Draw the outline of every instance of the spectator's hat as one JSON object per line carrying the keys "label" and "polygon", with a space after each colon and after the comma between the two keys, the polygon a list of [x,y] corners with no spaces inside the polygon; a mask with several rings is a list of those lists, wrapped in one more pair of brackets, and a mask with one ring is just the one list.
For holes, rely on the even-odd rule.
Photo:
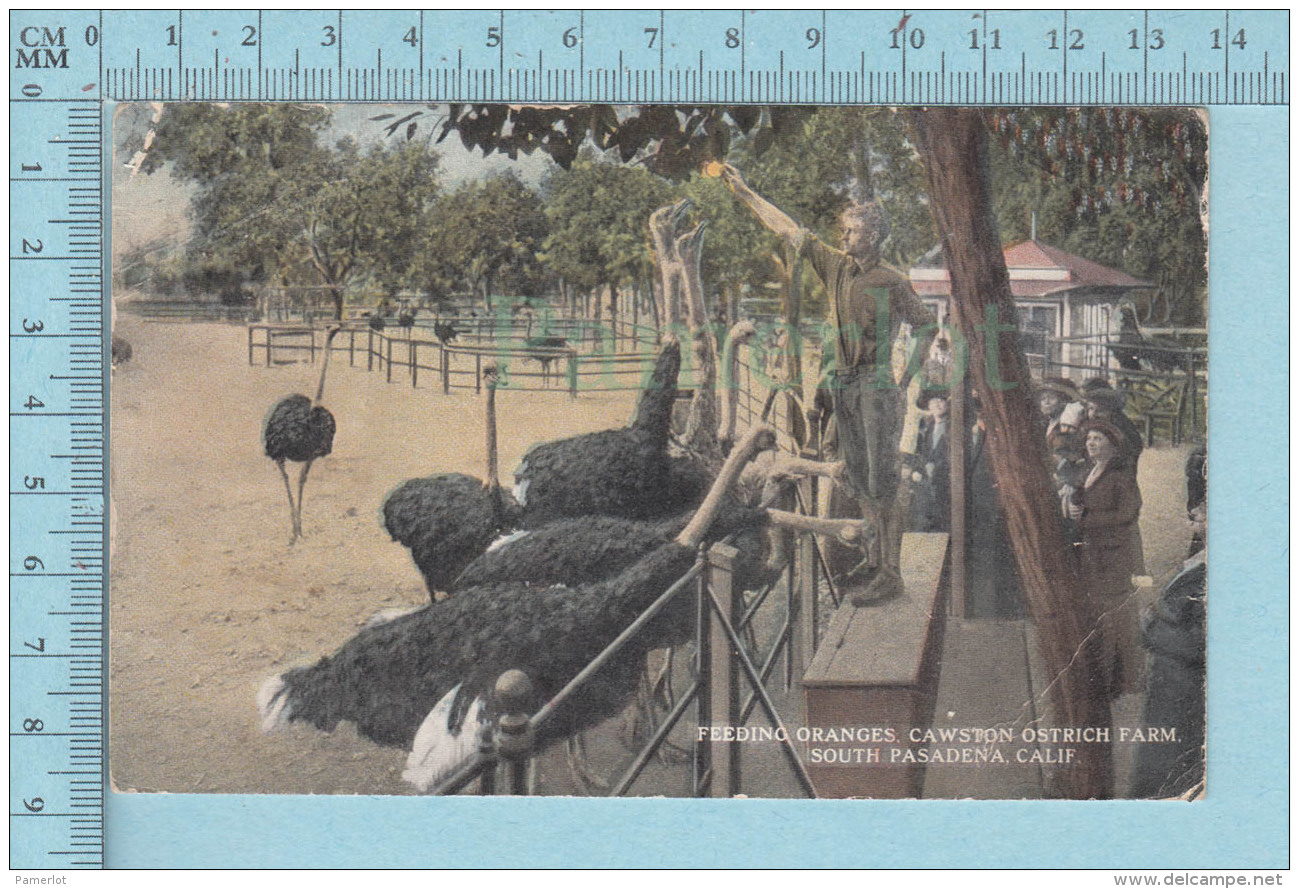
{"label": "spectator's hat", "polygon": [[1058,394],[1066,403],[1081,401],[1081,396],[1076,386],[1070,381],[1061,377],[1043,377],[1036,386],[1038,393],[1051,392]]}
{"label": "spectator's hat", "polygon": [[950,400],[950,391],[945,388],[929,388],[922,386],[916,400],[916,405],[919,409],[924,410],[928,408],[931,400],[937,398],[939,399]]}
{"label": "spectator's hat", "polygon": [[1067,405],[1062,411],[1059,417],[1059,424],[1076,428],[1082,425],[1086,417],[1085,408],[1081,403],[1074,402]]}
{"label": "spectator's hat", "polygon": [[1108,388],[1096,388],[1084,394],[1085,400],[1112,413],[1119,413],[1123,411],[1126,404],[1126,394],[1120,391]]}
{"label": "spectator's hat", "polygon": [[1126,447],[1126,439],[1122,431],[1112,424],[1103,420],[1093,419],[1084,424],[1083,429],[1084,434],[1094,431],[1100,432],[1110,439],[1118,451],[1123,452]]}

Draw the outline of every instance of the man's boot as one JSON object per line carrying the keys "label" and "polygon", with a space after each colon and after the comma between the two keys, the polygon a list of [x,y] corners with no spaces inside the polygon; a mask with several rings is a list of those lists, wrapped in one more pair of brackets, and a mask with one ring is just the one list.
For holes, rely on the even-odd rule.
{"label": "man's boot", "polygon": [[902,595],[904,587],[900,571],[900,557],[902,524],[898,501],[894,501],[878,509],[875,539],[874,545],[879,553],[879,569],[866,588],[852,597],[852,604],[859,607],[880,604]]}

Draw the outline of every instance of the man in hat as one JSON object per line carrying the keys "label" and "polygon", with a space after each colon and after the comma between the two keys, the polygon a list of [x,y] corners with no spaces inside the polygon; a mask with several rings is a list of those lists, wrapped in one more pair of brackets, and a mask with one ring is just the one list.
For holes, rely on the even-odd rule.
{"label": "man in hat", "polygon": [[760,221],[807,258],[829,293],[836,333],[833,344],[834,362],[830,384],[841,452],[864,517],[875,529],[866,561],[879,567],[869,584],[851,598],[855,605],[871,604],[901,594],[900,556],[903,519],[897,497],[899,483],[900,391],[906,391],[915,361],[906,363],[901,382],[894,380],[892,352],[902,321],[909,324],[917,340],[914,355],[927,357],[936,331],[936,319],[915,294],[904,274],[882,265],[880,250],[889,229],[881,207],[872,202],[851,204],[842,214],[842,250],[829,247],[751,189],[733,166],[723,165],[720,174],[735,195],[753,211]]}
{"label": "man in hat", "polygon": [[912,530],[924,532],[947,532],[950,527],[950,442],[949,401],[946,392],[922,389],[916,400],[917,408],[929,412],[920,420],[916,452],[916,467],[911,476],[915,492],[912,502]]}

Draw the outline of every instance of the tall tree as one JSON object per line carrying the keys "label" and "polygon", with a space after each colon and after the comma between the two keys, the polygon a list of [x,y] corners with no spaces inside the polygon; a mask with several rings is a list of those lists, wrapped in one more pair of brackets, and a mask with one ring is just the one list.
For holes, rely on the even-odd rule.
{"label": "tall tree", "polygon": [[[1061,532],[1056,494],[1048,476],[1044,440],[1038,429],[1027,364],[1014,336],[1015,310],[993,207],[985,127],[978,111],[963,109],[928,109],[912,114],[918,143],[925,162],[931,204],[950,273],[954,312],[969,346],[971,377],[987,418],[988,445],[1013,548],[1047,673],[1056,724],[1066,727],[1108,727],[1111,720],[1096,642],[1097,615],[1092,614]],[[1111,745],[1083,744],[1073,767],[1055,772],[1057,793],[1074,799],[1112,796]]]}

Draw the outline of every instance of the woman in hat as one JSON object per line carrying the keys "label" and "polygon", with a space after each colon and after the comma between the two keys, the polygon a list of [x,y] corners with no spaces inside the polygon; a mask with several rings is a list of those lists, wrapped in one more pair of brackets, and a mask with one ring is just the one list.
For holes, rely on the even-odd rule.
{"label": "woman in hat", "polygon": [[1140,492],[1125,462],[1123,432],[1109,421],[1093,419],[1084,426],[1085,444],[1091,467],[1082,486],[1074,493],[1068,516],[1079,524],[1082,579],[1094,613],[1099,615],[1103,660],[1109,692],[1113,697],[1137,690],[1144,658],[1138,643],[1138,608],[1131,580],[1134,554],[1130,551],[1142,504]]}
{"label": "woman in hat", "polygon": [[1089,419],[1097,419],[1105,421],[1119,430],[1123,437],[1123,450],[1128,470],[1135,479],[1137,472],[1137,464],[1144,447],[1143,437],[1135,425],[1124,413],[1127,397],[1124,392],[1107,387],[1095,387],[1084,394]]}

